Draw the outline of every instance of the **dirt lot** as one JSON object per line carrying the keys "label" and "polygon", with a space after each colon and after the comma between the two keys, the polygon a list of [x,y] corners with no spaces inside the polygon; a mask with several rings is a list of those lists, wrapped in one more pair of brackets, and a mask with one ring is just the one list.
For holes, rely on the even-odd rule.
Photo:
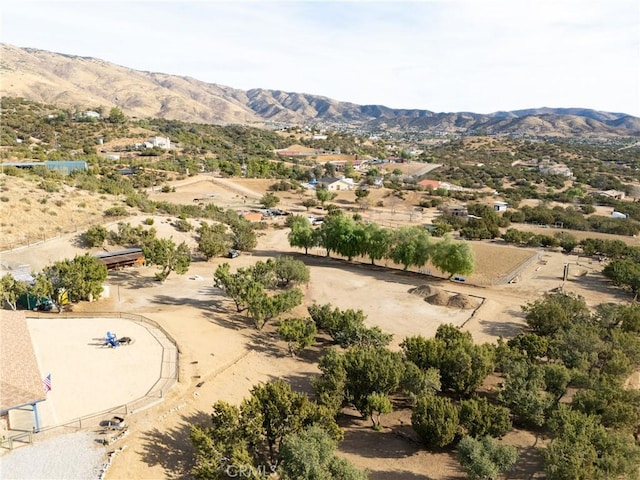
{"label": "dirt lot", "polygon": [[[309,378],[318,373],[315,363],[321,355],[319,346],[312,347],[295,360],[286,354],[286,346],[275,337],[273,325],[259,333],[250,327],[244,316],[235,314],[231,302],[212,286],[212,276],[216,266],[226,259],[216,259],[209,262],[195,262],[185,276],[171,275],[162,285],[152,280],[155,269],[146,267],[123,271],[109,276],[110,298],[76,306],[73,310],[126,311],[144,315],[160,323],[177,341],[181,349],[180,381],[161,404],[129,417],[130,435],[115,447],[127,446],[116,458],[106,478],[186,478],[190,463],[189,424],[195,421],[205,421],[212,404],[220,399],[236,403],[246,396],[252,385],[277,378],[288,379],[296,389],[309,390]],[[512,337],[524,324],[520,306],[560,285],[564,263],[572,264],[565,290],[584,295],[590,305],[628,299],[600,276],[601,265],[558,253],[546,253],[517,277],[517,283],[488,287],[446,281],[414,273],[391,272],[324,258],[299,256],[311,267],[311,282],[305,292],[305,302],[329,302],[342,308],[362,308],[368,316],[368,323],[395,334],[394,345],[405,335],[419,333],[430,335],[440,323],[450,321],[463,326],[478,342],[495,341],[499,336]],[[346,437],[340,448],[341,453],[359,466],[371,470],[371,479],[464,478],[451,452],[425,451],[395,433],[411,431],[406,410],[383,416],[384,432],[375,432],[368,428],[368,422],[348,415],[341,420]],[[178,186],[176,194],[151,193],[166,200],[192,202],[194,195],[218,194],[215,203],[244,204],[261,193],[254,191],[257,181],[208,180]],[[70,234],[46,243],[3,255],[3,262],[43,264],[82,252]],[[484,299],[476,311],[465,311],[436,307],[409,293],[409,289],[426,283],[436,285],[445,290]],[[518,445],[523,455],[510,479],[540,478],[541,458],[535,447],[543,440],[525,432],[512,432],[503,441]],[[522,259],[522,249],[477,243],[476,259],[484,261],[490,276],[510,269]],[[231,261],[234,267],[248,265],[272,255],[291,252],[283,229],[274,228],[266,231],[253,255],[243,255]],[[179,242],[181,237],[165,219],[157,218],[155,225],[161,235],[172,235]],[[484,248],[500,249],[492,254]]]}

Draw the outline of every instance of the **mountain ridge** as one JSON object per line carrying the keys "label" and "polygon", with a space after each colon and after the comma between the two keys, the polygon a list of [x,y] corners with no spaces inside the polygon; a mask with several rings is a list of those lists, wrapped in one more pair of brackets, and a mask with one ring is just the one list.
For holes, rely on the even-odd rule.
{"label": "mountain ridge", "polygon": [[291,124],[346,124],[359,128],[421,131],[428,134],[465,134],[482,133],[498,135],[590,137],[640,136],[640,118],[626,114],[579,108],[556,108],[542,107],[481,114],[470,112],[435,112],[423,109],[396,109],[380,105],[360,105],[350,102],[337,101],[325,96],[260,88],[245,90],[199,80],[192,77],[137,70],[95,58],[0,44],[0,69],[3,79],[0,85],[0,94],[64,106],[88,108],[118,106],[129,116],[142,118],[155,117],[201,123],[223,124],[238,123],[251,124],[268,123]]}

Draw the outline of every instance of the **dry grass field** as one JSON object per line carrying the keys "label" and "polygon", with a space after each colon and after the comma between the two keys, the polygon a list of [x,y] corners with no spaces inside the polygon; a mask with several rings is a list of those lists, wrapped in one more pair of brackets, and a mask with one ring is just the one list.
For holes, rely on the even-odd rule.
{"label": "dry grass field", "polygon": [[[110,297],[73,306],[74,311],[120,311],[138,313],[157,322],[176,339],[180,348],[180,381],[161,404],[127,418],[131,433],[115,447],[126,447],[114,461],[106,479],[188,478],[191,456],[189,424],[205,421],[214,401],[240,402],[254,384],[278,378],[289,380],[296,389],[310,391],[310,379],[319,373],[316,365],[323,352],[319,343],[293,359],[271,325],[258,333],[242,315],[236,314],[231,301],[213,287],[212,277],[217,265],[228,260],[237,268],[280,254],[294,254],[310,266],[312,280],[305,289],[305,304],[329,302],[340,308],[361,308],[368,317],[367,322],[394,334],[393,349],[408,334],[432,335],[440,323],[451,322],[470,332],[477,342],[494,342],[500,336],[509,338],[517,334],[524,324],[521,306],[560,285],[564,263],[574,265],[564,290],[583,295],[589,305],[626,299],[625,294],[612,287],[600,273],[602,265],[556,252],[546,252],[519,275],[517,283],[489,286],[491,280],[508,272],[532,256],[536,251],[483,242],[472,242],[477,262],[477,273],[465,282],[453,282],[415,272],[404,272],[317,256],[305,256],[288,246],[285,229],[275,219],[260,238],[255,252],[230,260],[220,258],[193,263],[184,276],[172,274],[163,284],[153,280],[154,267],[125,270],[109,275]],[[383,432],[371,431],[368,421],[348,413],[340,420],[346,434],[339,453],[370,472],[372,480],[434,478],[461,479],[465,477],[451,451],[427,451],[397,433],[411,434],[409,410],[401,409],[383,417]],[[253,208],[271,181],[196,177],[175,183],[176,193],[150,192],[151,198],[188,203],[205,197],[224,207]],[[84,251],[76,242],[79,232],[59,230],[59,238],[2,255],[2,262],[33,264],[34,269]],[[546,440],[529,432],[512,431],[502,441],[520,447],[521,459],[509,477],[513,480],[542,478],[542,458],[537,448]],[[409,290],[426,285],[479,300],[477,309],[468,310],[430,304]],[[405,223],[422,224],[425,219],[410,221],[411,206],[403,203],[394,213],[384,208],[362,213],[390,221],[406,213]],[[169,217],[156,216],[153,223],[160,235],[193,241],[191,234],[181,234],[171,226]],[[43,194],[17,182],[2,194],[23,197]],[[116,199],[95,199],[81,210],[94,209],[96,220],[102,220],[98,212]],[[284,208],[303,212],[295,193],[281,196]],[[337,200],[353,202],[352,192],[341,192]],[[60,192],[61,201],[76,198],[73,192]],[[7,222],[13,217],[3,209],[15,202],[0,203]],[[148,215],[140,215],[125,220],[136,224]],[[293,315],[306,315],[304,305],[293,311]],[[484,385],[488,393],[495,389],[495,380]],[[64,225],[56,214],[53,228]],[[18,191],[18,184],[28,191]]]}

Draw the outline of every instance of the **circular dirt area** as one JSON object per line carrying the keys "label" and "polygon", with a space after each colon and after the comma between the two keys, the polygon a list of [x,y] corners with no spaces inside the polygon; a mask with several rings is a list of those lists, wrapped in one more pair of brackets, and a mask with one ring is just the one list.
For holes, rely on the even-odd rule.
{"label": "circular dirt area", "polygon": [[[27,318],[27,323],[40,370],[43,375],[51,374],[52,389],[47,393],[47,400],[39,405],[41,427],[60,425],[82,417],[123,405],[145,396],[161,377],[166,339],[160,338],[153,327],[123,318],[66,318],[52,314],[35,318]],[[118,338],[127,336],[135,341],[130,344],[112,348],[104,345],[107,332],[115,333]]]}

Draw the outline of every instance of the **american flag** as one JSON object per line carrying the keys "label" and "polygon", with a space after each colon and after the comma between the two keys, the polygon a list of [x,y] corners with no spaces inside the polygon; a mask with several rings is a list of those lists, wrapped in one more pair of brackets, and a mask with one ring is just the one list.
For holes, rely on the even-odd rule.
{"label": "american flag", "polygon": [[48,374],[43,380],[43,384],[45,393],[46,393],[52,389],[51,382],[51,374]]}

